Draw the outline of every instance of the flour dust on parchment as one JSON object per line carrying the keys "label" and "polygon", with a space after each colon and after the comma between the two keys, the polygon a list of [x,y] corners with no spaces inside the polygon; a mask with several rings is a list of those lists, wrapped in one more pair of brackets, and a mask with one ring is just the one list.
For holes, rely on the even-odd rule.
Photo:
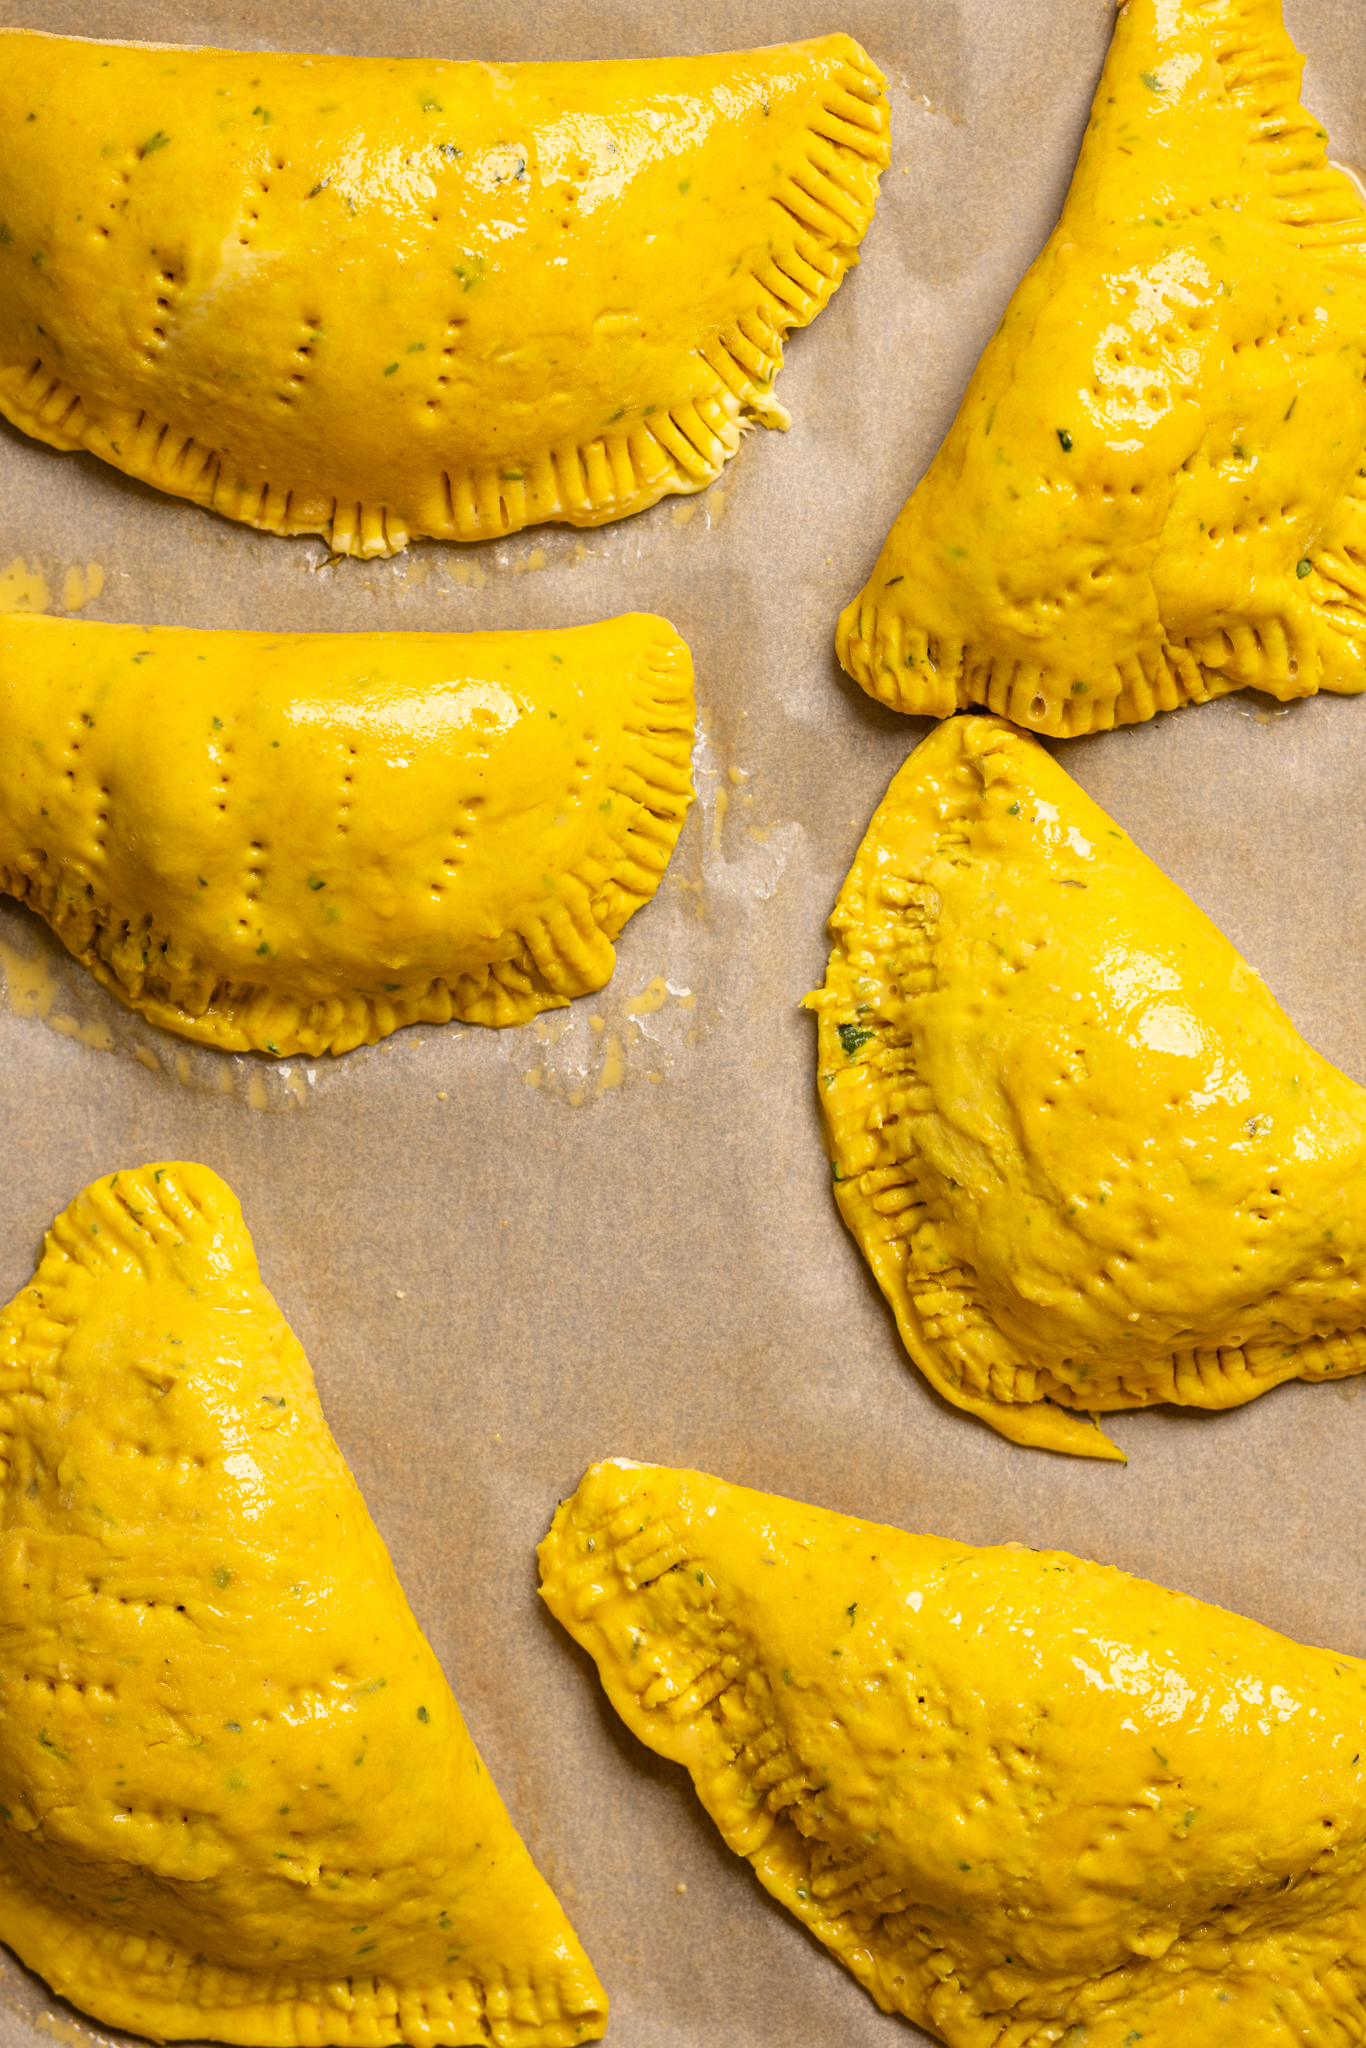
{"label": "flour dust on parchment", "polygon": [[526,1085],[573,1109],[587,1108],[627,1086],[661,1086],[711,1033],[739,1014],[742,986],[757,957],[763,909],[777,891],[803,837],[796,822],[775,822],[767,815],[758,778],[742,763],[743,740],[731,744],[715,730],[711,707],[701,706],[693,760],[696,801],[654,900],[635,916],[622,940],[617,971],[605,989],[509,1033],[509,1060]]}
{"label": "flour dust on parchment", "polygon": [[660,973],[633,994],[618,975],[607,988],[563,1010],[548,1013],[512,1035],[518,1040],[510,1054],[513,1065],[530,1060],[521,1070],[524,1083],[578,1109],[621,1087],[630,1079],[657,1085],[703,1035],[711,1019],[699,1011],[697,994],[683,982]]}

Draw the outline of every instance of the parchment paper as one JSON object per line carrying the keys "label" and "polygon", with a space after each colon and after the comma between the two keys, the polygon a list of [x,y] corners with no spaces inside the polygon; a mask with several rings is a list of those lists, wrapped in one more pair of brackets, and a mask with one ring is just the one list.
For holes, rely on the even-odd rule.
{"label": "parchment paper", "polygon": [[[906,1363],[890,1317],[834,1210],[813,1095],[814,1025],[795,1005],[824,971],[824,919],[873,806],[923,727],[880,710],[838,674],[832,626],[950,421],[974,360],[1060,207],[1111,26],[1112,0],[764,0],[562,0],[356,5],[328,0],[8,0],[5,21],[64,32],[257,47],[496,58],[612,56],[733,48],[848,28],[892,79],[894,158],[861,266],[810,331],[792,338],[780,386],[794,429],[750,436],[718,489],[586,536],[547,527],[477,549],[425,546],[392,564],[325,563],[321,543],[268,539],[0,427],[0,594],[44,578],[54,611],[83,598],[86,618],[271,629],[541,627],[643,607],[666,612],[693,646],[705,717],[695,806],[659,898],[626,928],[612,985],[535,1029],[416,1028],[337,1062],[274,1064],[194,1050],[132,1019],[73,967],[34,916],[2,902],[0,1284],[5,1298],[28,1278],[44,1226],[90,1177],[159,1156],[203,1159],[239,1192],[267,1280],[308,1349],[327,1413],[516,1822],[571,1914],[612,1998],[614,2048],[881,2048],[925,2039],[874,2004],[725,1851],[682,1774],[635,1745],[535,1596],[534,1545],[588,1463],[610,1453],[683,1465],[918,1530],[1067,1547],[1250,1614],[1303,1639],[1366,1653],[1359,1482],[1366,1431],[1361,1384],[1285,1388],[1224,1417],[1163,1411],[1114,1419],[1128,1469],[1019,1450],[941,1403]],[[1315,1046],[1366,1082],[1366,701],[1319,698],[1286,710],[1244,695],[1058,749],[1067,767],[1233,938]],[[1310,55],[1305,92],[1344,161],[1366,164],[1366,28],[1358,0],[1286,0],[1290,29]],[[0,2048],[105,2039],[0,1951]]]}

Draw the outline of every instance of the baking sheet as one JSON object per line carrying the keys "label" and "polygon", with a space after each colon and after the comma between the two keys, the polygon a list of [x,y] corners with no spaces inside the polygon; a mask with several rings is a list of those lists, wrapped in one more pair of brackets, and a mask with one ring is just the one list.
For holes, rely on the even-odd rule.
{"label": "baking sheet", "polygon": [[[272,1063],[199,1051],[132,1019],[73,967],[34,916],[0,901],[0,1288],[25,1282],[46,1223],[92,1176],[161,1156],[203,1159],[237,1189],[269,1283],[309,1352],[327,1413],[516,1822],[568,1909],[612,1998],[614,2048],[789,2048],[792,2040],[867,2048],[926,2039],[869,1999],[721,1846],[683,1774],[635,1745],[535,1596],[534,1545],[588,1463],[610,1453],[688,1466],[914,1529],[1071,1548],[1250,1614],[1303,1639],[1366,1653],[1358,1500],[1366,1421],[1360,1383],[1281,1389],[1238,1413],[1116,1416],[1128,1469],[1025,1452],[947,1408],[904,1361],[890,1316],[835,1213],[816,1125],[813,1021],[796,1004],[824,971],[823,921],[874,804],[923,725],[885,713],[840,676],[830,648],[837,609],[859,587],[906,492],[931,457],[1008,294],[1057,217],[1111,27],[1112,0],[691,0],[548,0],[518,13],[495,0],[357,7],[330,0],[21,0],[3,19],[55,31],[256,47],[497,58],[607,56],[730,48],[848,28],[892,80],[894,159],[860,267],[811,330],[792,338],[780,387],[792,433],[754,433],[715,490],[590,534],[545,528],[474,549],[422,545],[394,563],[327,563],[320,542],[269,540],[0,426],[0,603],[27,597],[106,620],[275,629],[532,627],[651,607],[668,614],[694,648],[703,716],[696,803],[658,899],[627,926],[610,987],[522,1031],[418,1027],[338,1061]],[[1066,766],[1233,938],[1316,1046],[1366,1082],[1366,702],[1325,698],[1286,708],[1244,695],[1057,749]],[[1306,93],[1342,160],[1366,165],[1366,32],[1357,0],[1289,0],[1288,25],[1309,56]],[[0,1951],[0,2048],[107,2040]]]}

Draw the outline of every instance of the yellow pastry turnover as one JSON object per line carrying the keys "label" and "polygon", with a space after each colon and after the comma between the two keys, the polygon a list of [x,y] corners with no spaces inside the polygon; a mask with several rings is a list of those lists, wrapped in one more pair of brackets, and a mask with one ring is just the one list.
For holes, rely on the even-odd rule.
{"label": "yellow pastry turnover", "polygon": [[270,532],[322,534],[337,553],[387,555],[417,536],[476,541],[551,519],[590,527],[710,484],[752,420],[787,425],[772,390],[786,332],[815,318],[856,258],[888,156],[889,112],[879,71],[847,35],[735,55],[618,62],[502,65],[291,55],[87,41],[0,31],[0,411],[57,449],[86,448],[130,475]]}
{"label": "yellow pastry turnover", "polygon": [[155,1024],[220,1049],[286,1054],[340,1053],[417,1020],[513,1025],[605,983],[614,968],[613,938],[657,888],[691,800],[692,670],[688,649],[665,620],[642,614],[555,632],[266,634],[104,625],[13,614],[0,619],[0,887],[36,908],[99,982]]}
{"label": "yellow pastry turnover", "polygon": [[607,2003],[568,1923],[512,1826],[322,1414],[307,1360],[261,1282],[236,1199],[202,1166],[172,1165],[116,1174],[89,1187],[53,1225],[34,1279],[0,1315],[0,1427],[3,1431],[4,1541],[0,1556],[0,1936],[58,1992],[105,2024],[161,2038],[203,2037],[260,2048],[352,2043],[561,2048],[602,2034]]}
{"label": "yellow pastry turnover", "polygon": [[1215,1409],[1238,1406],[1286,1379],[1329,1379],[1366,1371],[1366,1094],[1307,1046],[1234,947],[1032,740],[996,718],[967,716],[940,724],[902,766],[874,817],[829,921],[833,942],[824,988],[806,1000],[819,1012],[819,1097],[840,1211],[888,1299],[912,1359],[939,1392],[1017,1442],[1098,1457],[1119,1457],[1093,1415],[1165,1402]]}
{"label": "yellow pastry turnover", "polygon": [[1046,734],[1096,731],[1252,685],[1282,698],[1366,689],[1366,208],[1352,179],[1328,162],[1325,131],[1297,102],[1303,61],[1283,29],[1279,0],[1130,0],[1121,9],[1070,192],[1056,230],[1017,290],[973,377],[950,434],[899,517],[864,589],[839,620],[838,657],[865,690],[894,709],[938,716],[978,703]]}
{"label": "yellow pastry turnover", "polygon": [[1362,2041],[1366,1902],[1366,1662],[1294,1643],[1236,1615],[1061,1552],[969,1547],[727,1485],[704,1474],[614,1461],[595,1466],[560,1510],[540,1552],[544,1595],[556,1617],[596,1661],[607,1695],[629,1729],[654,1751],[685,1767],[728,1847],[749,1860],[763,1885],[848,1967],[875,2000],[960,2048],[1273,2048]]}

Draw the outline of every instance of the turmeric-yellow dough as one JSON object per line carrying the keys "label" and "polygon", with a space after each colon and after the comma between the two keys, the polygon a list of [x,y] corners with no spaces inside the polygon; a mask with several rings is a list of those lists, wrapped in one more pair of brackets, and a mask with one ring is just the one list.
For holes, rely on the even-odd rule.
{"label": "turmeric-yellow dough", "polygon": [[53,1224],[35,1278],[0,1315],[0,1419],[4,1508],[0,1585],[0,1937],[59,1993],[104,2024],[160,2038],[208,2038],[255,2048],[392,2043],[565,2048],[603,2033],[607,2001],[567,1921],[512,1826],[322,1414],[307,1359],[262,1284],[236,1199],[204,1166],[171,1165],[118,1173],[87,1188]]}
{"label": "turmeric-yellow dough", "polygon": [[1283,28],[1279,0],[1130,0],[1121,9],[1071,189],[1056,231],[1016,292],[973,377],[950,434],[898,519],[865,587],[839,620],[838,657],[865,690],[896,710],[940,716],[979,703],[1041,733],[1071,735],[1146,719],[1158,711],[1253,685],[1280,698],[1366,689],[1366,207],[1353,180],[1328,162],[1325,130],[1297,103],[1303,61]]}
{"label": "turmeric-yellow dough", "polygon": [[816,317],[856,258],[888,156],[889,111],[878,70],[845,34],[736,55],[588,63],[496,64],[292,55],[90,41],[0,31],[0,411],[57,449],[86,448],[131,475],[272,533],[321,533],[337,553],[388,555],[417,535],[473,542],[550,519],[591,527],[714,481],[749,420],[788,424],[772,393],[786,331]]}
{"label": "turmeric-yellow dough", "polygon": [[819,1098],[840,1210],[894,1311],[908,1352],[939,1393],[1020,1443],[1097,1457],[1120,1457],[1092,1416],[1165,1402],[1215,1409],[1238,1406],[1286,1379],[1331,1379],[1366,1371],[1366,1094],[1302,1041],[1261,980],[1202,913],[1069,778],[1037,741],[995,718],[967,715],[937,726],[895,776],[839,893],[825,987],[807,1000],[819,1013]]}
{"label": "turmeric-yellow dough", "polygon": [[103,625],[14,614],[0,618],[0,887],[36,908],[101,984],[154,1023],[209,1046],[281,1055],[342,1052],[416,1020],[516,1024],[606,983],[614,968],[613,938],[657,888],[691,800],[692,668],[688,649],[665,620],[641,613],[562,631],[468,633],[269,634]]}
{"label": "turmeric-yellow dough", "polygon": [[657,1753],[684,1766],[728,1846],[749,1859],[764,1886],[843,1961],[884,2010],[899,2012],[958,2048],[1345,2048],[1366,2038],[1366,1662],[1297,1644],[1239,1616],[1063,1553],[966,1545],[865,1522],[684,1471],[611,1460],[592,1468],[540,1547],[544,1596],[558,1619],[595,1660],[609,1698],[628,1728]]}

